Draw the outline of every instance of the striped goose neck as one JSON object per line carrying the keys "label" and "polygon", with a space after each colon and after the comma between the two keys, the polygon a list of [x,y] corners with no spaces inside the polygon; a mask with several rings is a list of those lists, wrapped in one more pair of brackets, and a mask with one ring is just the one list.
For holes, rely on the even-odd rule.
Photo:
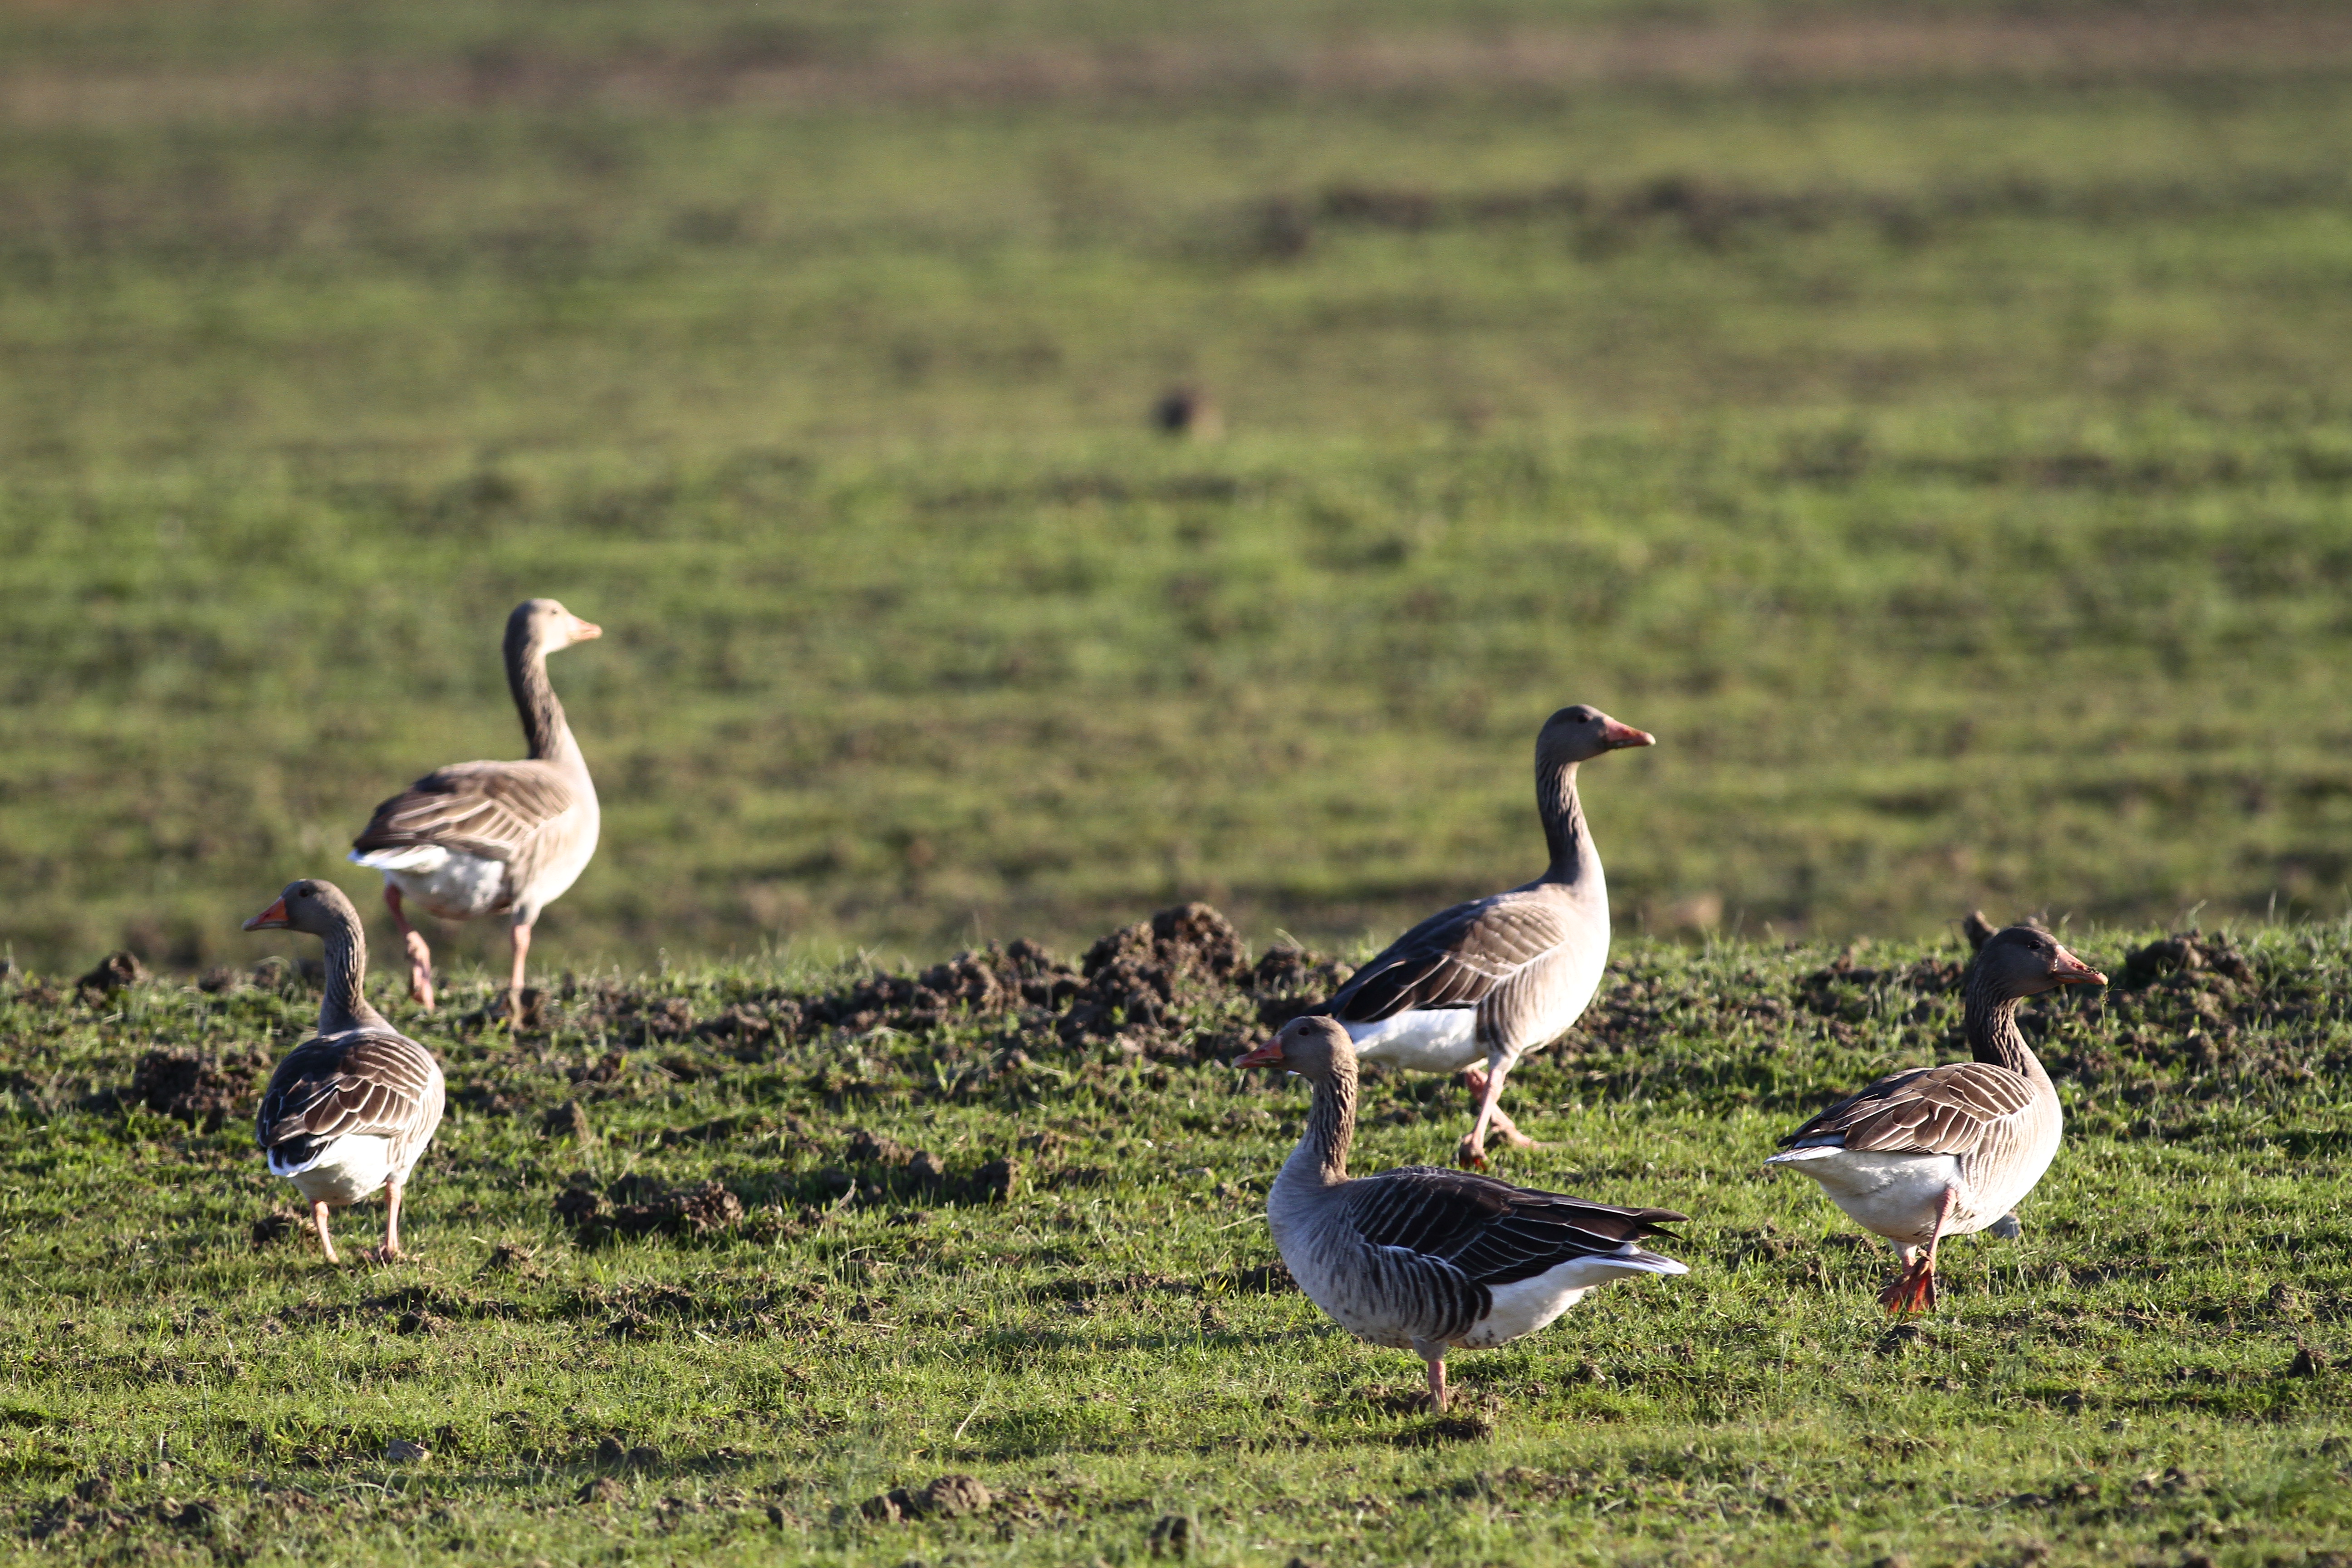
{"label": "striped goose neck", "polygon": [[341,921],[324,934],[325,989],[320,1014],[319,1033],[337,1034],[357,1027],[387,1027],[385,1021],[365,998],[366,947],[364,930],[355,910],[345,910]]}
{"label": "striped goose neck", "polygon": [[1538,800],[1550,858],[1544,881],[1572,884],[1585,879],[1591,868],[1597,868],[1597,859],[1582,814],[1578,788],[1578,764],[1573,762],[1548,766],[1539,762],[1538,768]]}
{"label": "striped goose neck", "polygon": [[1980,967],[1968,978],[1964,999],[1964,1028],[1973,1060],[1999,1066],[2032,1079],[2043,1079],[2046,1075],[2015,1020],[2021,997],[2004,992]]}
{"label": "striped goose neck", "polygon": [[1304,1180],[1320,1187],[1333,1187],[1348,1182],[1347,1162],[1356,1119],[1360,1073],[1353,1059],[1333,1061],[1328,1075],[1313,1084],[1312,1098],[1304,1135],[1283,1172],[1284,1180]]}
{"label": "striped goose neck", "polygon": [[504,648],[510,690],[525,733],[530,760],[578,761],[578,747],[570,731],[566,716],[547,672],[545,651],[533,644],[528,626],[513,624],[509,629]]}

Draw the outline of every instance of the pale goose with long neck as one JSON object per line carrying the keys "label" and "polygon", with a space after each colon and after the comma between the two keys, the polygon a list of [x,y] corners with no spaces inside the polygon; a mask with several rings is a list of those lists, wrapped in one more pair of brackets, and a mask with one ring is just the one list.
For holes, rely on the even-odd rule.
{"label": "pale goose with long neck", "polygon": [[340,1262],[330,1232],[329,1211],[385,1190],[387,1209],[383,1246],[362,1256],[386,1262],[401,1256],[398,1224],[404,1186],[443,1117],[446,1093],[442,1069],[427,1049],[393,1028],[365,999],[366,937],[356,909],[340,889],[329,883],[307,879],[291,883],[275,903],[245,924],[245,930],[289,929],[323,938],[327,981],[316,1035],[288,1054],[272,1075],[257,1117],[256,1135],[272,1173],[291,1181],[308,1203],[328,1262]]}
{"label": "pale goose with long neck", "polygon": [[410,994],[429,1010],[434,1004],[429,946],[406,918],[403,900],[411,897],[441,919],[466,920],[494,914],[509,915],[512,947],[509,1007],[520,1021],[531,930],[543,909],[573,884],[595,854],[601,812],[593,779],[546,671],[547,655],[603,634],[551,598],[522,603],[509,616],[503,643],[509,682],[529,744],[529,759],[518,762],[472,762],[439,769],[379,805],[348,858],[384,875],[384,897],[410,959]]}
{"label": "pale goose with long neck", "polygon": [[1518,888],[1451,907],[1419,923],[1360,969],[1317,1012],[1340,1022],[1362,1061],[1415,1070],[1460,1074],[1479,1101],[1473,1128],[1459,1145],[1459,1163],[1483,1169],[1489,1126],[1518,1147],[1533,1143],[1498,1107],[1506,1076],[1523,1055],[1564,1035],[1590,1004],[1606,970],[1611,921],[1602,867],[1581,810],[1577,774],[1581,763],[1612,750],[1654,745],[1654,737],[1580,703],[1554,712],[1539,731],[1536,748],[1537,798],[1550,857],[1545,874]]}
{"label": "pale goose with long neck", "polygon": [[1271,1041],[1236,1059],[1235,1067],[1279,1067],[1307,1079],[1313,1097],[1305,1133],[1273,1184],[1267,1212],[1274,1242],[1299,1288],[1342,1327],[1373,1343],[1414,1351],[1425,1363],[1430,1402],[1441,1412],[1448,1400],[1444,1359],[1451,1348],[1489,1349],[1542,1329],[1599,1285],[1646,1274],[1682,1275],[1686,1266],[1637,1245],[1685,1215],[1670,1211],[1601,1205],[1443,1167],[1405,1167],[1359,1179],[1347,1173],[1359,1097],[1358,1053],[1344,1028],[1326,1016],[1295,1018]]}
{"label": "pale goose with long neck", "polygon": [[1766,1163],[1789,1166],[1816,1180],[1832,1202],[1867,1229],[1894,1242],[1904,1268],[1880,1297],[1895,1314],[1932,1310],[1937,1303],[1936,1262],[1941,1239],[1996,1227],[2031,1191],[2051,1164],[2062,1139],[2063,1113],[2054,1086],[2019,1028],[2015,1015],[2021,999],[2068,984],[2105,984],[2105,978],[2036,927],[2016,924],[1987,940],[1964,979],[1964,1017],[1972,1060],[1895,1073],[1825,1110],[1781,1141],[1787,1150]]}

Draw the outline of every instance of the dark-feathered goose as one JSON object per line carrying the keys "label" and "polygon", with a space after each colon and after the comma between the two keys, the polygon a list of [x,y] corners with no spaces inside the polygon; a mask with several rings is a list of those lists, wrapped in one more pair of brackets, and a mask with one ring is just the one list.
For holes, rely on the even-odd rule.
{"label": "dark-feathered goose", "polygon": [[2063,1117],[2054,1087],[2014,1021],[2021,999],[2071,984],[2105,984],[2105,977],[2038,928],[2017,924],[1986,941],[1964,979],[1965,1026],[1973,1060],[1893,1074],[1825,1110],[1781,1141],[1789,1152],[1769,1158],[1767,1164],[1790,1166],[1819,1182],[1831,1200],[1864,1227],[1894,1242],[1905,1268],[1880,1298],[1893,1314],[1932,1310],[1937,1302],[1936,1259],[1941,1238],[1998,1227],[2045,1173],[2061,1142]]}
{"label": "dark-feathered goose", "polygon": [[1681,1275],[1686,1267],[1637,1245],[1685,1215],[1669,1211],[1600,1205],[1442,1167],[1405,1167],[1355,1180],[1347,1173],[1358,1096],[1357,1052],[1345,1029],[1326,1016],[1294,1018],[1272,1041],[1237,1059],[1236,1067],[1280,1067],[1308,1079],[1313,1097],[1305,1133],[1273,1185],[1267,1213],[1275,1244],[1300,1288],[1342,1327],[1374,1343],[1415,1351],[1426,1363],[1430,1400],[1442,1412],[1447,1404],[1444,1356],[1450,1349],[1495,1347],[1545,1327],[1595,1287],[1643,1274]]}
{"label": "dark-feathered goose", "polygon": [[1550,857],[1544,875],[1517,889],[1451,907],[1419,923],[1360,970],[1318,1012],[1341,1023],[1361,1060],[1423,1071],[1460,1073],[1478,1101],[1475,1121],[1458,1149],[1460,1163],[1483,1169],[1489,1126],[1517,1146],[1532,1145],[1498,1104],[1507,1074],[1521,1057],[1565,1034],[1589,1005],[1605,971],[1611,923],[1602,867],[1581,812],[1577,781],[1580,763],[1612,750],[1654,745],[1655,739],[1585,704],[1558,710],[1545,723],[1536,743],[1538,801]]}
{"label": "dark-feathered goose", "polygon": [[275,903],[245,924],[245,930],[291,929],[324,938],[327,983],[316,1036],[297,1047],[277,1066],[257,1116],[256,1136],[273,1173],[292,1182],[309,1203],[327,1260],[339,1263],[329,1228],[329,1211],[385,1190],[388,1207],[383,1246],[362,1256],[388,1261],[401,1255],[397,1223],[405,1184],[442,1119],[446,1097],[443,1072],[428,1050],[394,1029],[364,998],[365,938],[360,917],[349,899],[332,884],[307,879],[291,883]]}
{"label": "dark-feathered goose", "polygon": [[474,762],[442,768],[378,805],[348,858],[385,876],[385,900],[410,958],[412,997],[429,1009],[434,1004],[429,946],[405,916],[403,900],[412,897],[436,916],[457,921],[499,913],[509,915],[512,947],[509,1006],[520,1020],[531,929],[543,908],[572,885],[593,857],[600,830],[600,805],[586,763],[545,670],[548,654],[601,636],[601,628],[572,615],[554,599],[528,600],[510,614],[503,642],[508,678],[529,745],[527,761]]}

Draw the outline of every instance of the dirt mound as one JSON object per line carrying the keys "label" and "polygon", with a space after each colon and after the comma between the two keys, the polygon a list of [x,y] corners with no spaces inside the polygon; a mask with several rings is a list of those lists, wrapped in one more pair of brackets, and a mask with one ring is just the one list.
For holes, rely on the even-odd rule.
{"label": "dirt mound", "polygon": [[959,1016],[984,1016],[1030,1009],[1053,1009],[1080,990],[1079,973],[1039,944],[1024,940],[1007,946],[966,952],[915,974],[878,974],[836,994],[808,999],[799,1006],[803,1024],[862,1033],[880,1026],[918,1033],[940,1027]]}
{"label": "dirt mound", "polygon": [[601,1194],[583,1184],[568,1186],[552,1204],[557,1216],[576,1232],[583,1245],[595,1245],[618,1237],[635,1237],[656,1233],[684,1237],[701,1237],[731,1229],[741,1223],[746,1212],[740,1196],[715,1180],[693,1186],[661,1190],[639,1177],[624,1177]]}
{"label": "dirt mound", "polygon": [[123,988],[143,983],[148,975],[138,957],[127,950],[112,952],[77,981],[78,989],[109,997]]}
{"label": "dirt mound", "polygon": [[159,1113],[216,1131],[230,1117],[242,1118],[255,1109],[260,1092],[257,1065],[243,1057],[215,1058],[195,1051],[150,1050],[140,1058],[123,1100]]}
{"label": "dirt mound", "polygon": [[1183,1004],[1199,1000],[1213,987],[1230,986],[1245,973],[1248,953],[1236,931],[1216,910],[1197,902],[1159,911],[1150,920],[1122,928],[1096,942],[1083,959],[1084,984],[1076,990],[1058,1028],[1063,1040],[1073,1045],[1125,1037],[1148,1048],[1183,1028]]}
{"label": "dirt mound", "polygon": [[2208,933],[2193,929],[2149,943],[2127,953],[2120,984],[2127,989],[2142,989],[2170,976],[2210,973],[2242,983],[2252,983],[2257,978],[2252,966],[2226,932]]}

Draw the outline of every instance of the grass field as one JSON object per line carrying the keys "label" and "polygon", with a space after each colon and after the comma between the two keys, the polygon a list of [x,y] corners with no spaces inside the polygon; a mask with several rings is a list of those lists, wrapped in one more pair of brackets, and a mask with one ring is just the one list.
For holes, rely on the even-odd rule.
{"label": "grass field", "polygon": [[[2347,935],[2306,925],[2201,939],[2193,970],[2126,958],[2141,939],[2079,931],[2069,942],[2117,980],[2105,994],[2028,1005],[2028,1023],[2068,1102],[2069,1141],[2011,1243],[1981,1237],[1948,1250],[1946,1309],[1893,1332],[1874,1298],[1889,1263],[1803,1182],[1759,1169],[1775,1137],[1841,1088],[1953,1050],[1958,947],[1637,944],[1578,1031],[1513,1076],[1514,1104],[1549,1148],[1505,1157],[1506,1174],[1605,1199],[1678,1206],[1688,1278],[1612,1288],[1507,1351],[1456,1356],[1456,1414],[1443,1423],[1412,1407],[1419,1363],[1345,1339],[1273,1270],[1262,1197],[1304,1110],[1299,1090],[1217,1065],[1318,973],[1131,935],[1101,974],[1160,975],[1176,1005],[1104,1014],[1118,990],[1013,954],[908,979],[740,966],[572,989],[518,1040],[479,987],[432,1019],[378,998],[448,1063],[453,1110],[411,1193],[406,1264],[327,1268],[249,1147],[253,1072],[310,1026],[317,1000],[289,970],[114,994],[0,986],[12,1063],[0,1132],[0,1295],[10,1373],[0,1422],[0,1541],[10,1554],[97,1561],[1102,1563],[1772,1563],[2327,1564],[2352,1548],[2352,1412],[2347,1410]],[[1358,1170],[1443,1157],[1467,1120],[1458,1088],[1394,1078],[1370,1085]],[[991,1494],[981,1512],[921,1514],[934,1481],[962,1475]],[[347,1248],[374,1240],[373,1206],[341,1221]]]}
{"label": "grass field", "polygon": [[[1552,707],[1591,700],[1664,742],[1593,771],[1588,793],[1625,921],[1652,930],[1927,935],[1972,902],[2145,923],[2190,910],[2332,918],[2347,908],[2352,563],[2352,34],[2334,7],[1520,5],[1356,6],[21,5],[0,16],[0,944],[54,973],[122,943],[186,973],[236,950],[234,921],[292,875],[330,872],[373,802],[433,764],[516,749],[494,657],[499,616],[525,594],[555,593],[611,634],[556,668],[607,801],[605,852],[543,928],[551,965],[871,947],[931,957],[989,935],[1076,940],[1171,898],[1209,897],[1251,931],[1349,942],[1533,867],[1527,752]],[[1145,414],[1180,383],[1215,397],[1223,440],[1168,440]]]}

